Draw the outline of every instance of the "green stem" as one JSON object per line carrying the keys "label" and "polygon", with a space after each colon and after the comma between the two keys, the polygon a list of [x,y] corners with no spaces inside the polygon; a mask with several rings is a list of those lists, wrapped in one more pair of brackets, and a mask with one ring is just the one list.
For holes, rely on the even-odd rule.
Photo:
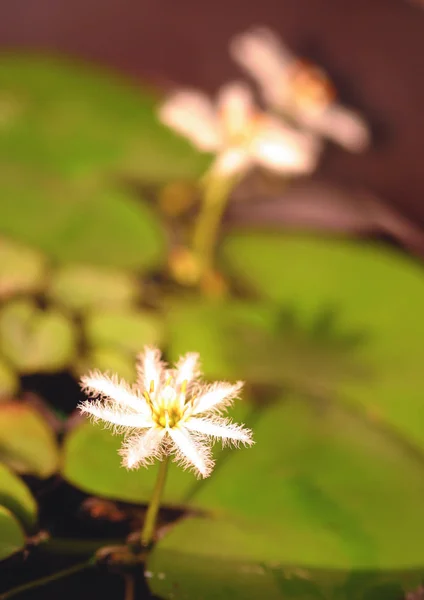
{"label": "green stem", "polygon": [[92,559],[83,563],[79,563],[68,568],[39,579],[34,580],[25,584],[16,587],[0,595],[0,600],[7,600],[27,591],[44,586],[55,581],[74,574],[89,568],[95,564],[93,559]]}
{"label": "green stem", "polygon": [[236,182],[234,177],[225,177],[219,176],[209,173],[206,177],[204,182],[205,188],[203,199],[202,207],[195,224],[193,239],[193,250],[196,257],[200,263],[200,277],[210,270],[213,265],[214,252],[220,224],[230,193]]}
{"label": "green stem", "polygon": [[167,455],[161,463],[160,463],[158,475],[151,499],[147,510],[143,527],[141,534],[141,545],[145,548],[149,548],[152,542],[155,530],[156,523],[167,475],[167,471],[169,462],[169,458]]}

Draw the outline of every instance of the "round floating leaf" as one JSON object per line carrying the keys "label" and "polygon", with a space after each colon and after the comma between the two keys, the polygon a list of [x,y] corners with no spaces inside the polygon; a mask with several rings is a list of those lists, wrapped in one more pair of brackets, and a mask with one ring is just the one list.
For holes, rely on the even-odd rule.
{"label": "round floating leaf", "polygon": [[340,577],[346,578],[351,571],[419,570],[424,563],[424,551],[421,541],[424,530],[424,461],[400,445],[383,431],[337,404],[325,402],[320,404],[289,395],[268,408],[252,426],[256,443],[253,447],[231,452],[217,467],[211,478],[195,489],[190,502],[191,506],[202,511],[204,516],[181,521],[157,544],[146,568],[152,573],[151,585],[154,592],[165,598],[253,598],[261,585],[269,598],[296,598],[296,593],[287,592],[286,572],[289,566],[302,568],[306,579],[314,585],[302,589],[313,597],[330,597],[325,586],[340,587]]}
{"label": "round floating leaf", "polygon": [[108,73],[99,72],[92,68],[57,59],[29,56],[14,56],[7,54],[0,58],[0,106],[7,106],[1,113],[5,116],[0,126],[0,159],[5,163],[28,165],[40,171],[56,172],[68,177],[82,177],[106,169],[123,170],[150,180],[168,180],[198,175],[208,163],[207,157],[198,153],[191,145],[160,124],[156,116],[157,98],[151,93],[132,86]]}
{"label": "round floating leaf", "polygon": [[120,270],[95,267],[87,265],[66,265],[55,272],[48,294],[52,300],[71,310],[82,311],[92,309],[122,307],[131,306],[139,297],[139,286],[135,276]]}
{"label": "round floating leaf", "polygon": [[[277,383],[298,393],[268,410],[254,428],[256,447],[235,453],[215,471],[207,485],[198,487],[190,503],[216,517],[203,526],[199,538],[185,536],[189,522],[181,523],[156,546],[150,567],[153,590],[165,597],[230,597],[237,597],[224,573],[231,561],[234,575],[288,565],[314,568],[307,573],[310,580],[318,582],[323,569],[336,569],[339,574],[376,569],[391,575],[391,569],[421,569],[424,561],[418,526],[422,522],[424,450],[424,386],[422,375],[424,324],[421,317],[424,294],[423,270],[415,263],[387,248],[339,241],[292,236],[253,235],[234,235],[224,243],[223,256],[228,269],[268,303],[267,317],[260,322],[243,318],[238,305],[214,304],[171,308],[168,314],[171,332],[170,346],[172,356],[187,350],[200,349],[204,363],[214,376],[245,377],[253,381]],[[220,557],[207,583],[197,584],[195,574]],[[182,572],[168,564],[173,552]],[[207,554],[202,565],[199,561],[203,551]],[[269,598],[276,590],[266,587]],[[363,600],[364,595],[345,595]],[[279,597],[291,596],[281,589]],[[241,311],[252,311],[248,304]]]}
{"label": "round floating leaf", "polygon": [[257,365],[245,363],[241,364],[240,353],[245,341],[242,336],[243,332],[252,330],[259,331],[265,336],[269,338],[273,333],[276,321],[275,311],[263,303],[250,303],[235,301],[214,302],[194,300],[185,302],[178,302],[168,306],[166,317],[169,334],[169,352],[171,360],[176,361],[183,353],[196,351],[200,354],[203,371],[208,378],[238,379],[242,377],[252,380],[256,380],[255,371]]}
{"label": "round floating leaf", "polygon": [[[158,464],[133,471],[126,470],[121,464],[121,458],[118,453],[123,440],[122,435],[112,435],[110,430],[103,429],[101,425],[85,421],[72,429],[65,439],[63,463],[63,476],[71,483],[77,487],[89,493],[117,500],[138,503],[145,503],[149,501],[157,474]],[[180,505],[188,493],[198,483],[193,474],[184,471],[173,463],[170,467],[164,498],[164,502],[173,505]]]}
{"label": "round floating leaf", "polygon": [[[424,451],[424,380],[422,376],[424,327],[422,308],[424,301],[424,271],[420,265],[397,252],[382,246],[301,236],[268,236],[261,235],[237,235],[229,238],[224,246],[224,257],[232,271],[251,285],[256,291],[278,303],[285,313],[291,315],[292,327],[309,332],[309,337],[317,339],[327,356],[325,368],[328,374],[315,388],[315,394],[328,393],[328,389],[340,399],[368,412],[369,416],[385,424],[403,436],[407,442]],[[291,343],[282,353],[280,344],[279,360],[283,365],[290,353]],[[304,363],[305,352],[297,351],[298,371]],[[338,369],[336,380],[333,374],[340,360],[345,361],[342,372]]]}
{"label": "round floating leaf", "polygon": [[17,521],[9,511],[4,507],[0,505],[0,560],[3,560],[8,557],[21,550],[25,547],[25,538],[23,530]]}
{"label": "round floating leaf", "polygon": [[[255,555],[255,546],[259,540],[266,549],[267,539],[261,539],[260,532],[247,526],[217,518],[194,517],[186,519],[173,528],[154,550],[147,563],[147,576],[152,593],[164,599],[181,599],[194,600],[201,597],[206,600],[218,598],[240,600],[255,600],[262,598],[273,600],[326,600],[327,598],[318,582],[311,580],[311,573],[303,569],[293,569],[276,564],[266,564],[264,554],[258,560],[252,559],[251,554]],[[222,557],[220,548],[226,548]]]}
{"label": "round floating leaf", "polygon": [[16,402],[9,403],[0,405],[0,460],[14,470],[23,474],[31,474],[44,479],[50,476],[58,469],[59,455],[56,440],[53,432],[41,414],[29,405]]}
{"label": "round floating leaf", "polygon": [[34,528],[37,518],[37,505],[30,491],[21,479],[14,474],[4,465],[0,463],[0,504],[10,510],[22,523],[26,529],[31,530]]}
{"label": "round floating leaf", "polygon": [[2,200],[0,207],[0,231],[42,250],[51,258],[60,262],[80,262],[109,267],[146,269],[155,267],[164,260],[165,250],[164,234],[159,222],[151,209],[131,193],[107,188],[96,180],[67,184],[53,176],[46,176],[32,170],[24,170],[16,167],[3,168],[0,186]]}
{"label": "round floating leaf", "polygon": [[45,259],[41,253],[33,249],[31,249],[4,237],[0,236],[0,298],[7,298],[15,294],[36,292],[41,289],[45,283],[45,274],[46,268]]}
{"label": "round floating leaf", "polygon": [[[103,428],[101,423],[94,424],[85,419],[68,432],[64,442],[63,469],[62,473],[71,483],[89,493],[118,500],[140,503],[145,503],[150,500],[157,474],[158,466],[157,462],[147,468],[141,468],[137,471],[127,471],[121,464],[121,459],[118,452],[123,440],[123,435],[112,435],[111,431]],[[164,503],[170,506],[182,506],[187,504],[201,482],[191,472],[185,471],[175,463],[170,463],[164,497]],[[246,420],[246,415],[251,409],[247,402],[239,402],[235,407],[231,408],[228,415],[236,422],[241,423]],[[214,455],[217,459],[221,453],[225,454],[227,449],[222,450],[220,444],[216,444],[214,448]]]}
{"label": "round floating leaf", "polygon": [[151,313],[134,310],[131,311],[115,310],[104,311],[99,311],[87,317],[85,324],[86,335],[90,345],[95,347],[97,346],[108,347],[134,355],[141,351],[145,345],[159,346],[163,336],[163,326],[160,317],[155,314]]}
{"label": "round floating leaf", "polygon": [[201,355],[207,375],[212,378],[236,378],[259,384],[277,385],[303,392],[320,395],[337,391],[342,381],[353,380],[359,377],[368,379],[373,373],[368,362],[357,353],[364,340],[365,335],[338,323],[338,317],[325,310],[308,322],[285,308],[265,302],[254,302],[227,301],[219,302],[198,301],[175,304],[169,307],[167,315],[170,332],[170,355],[174,359],[184,352],[196,349]]}
{"label": "round floating leaf", "polygon": [[0,403],[5,400],[13,396],[16,392],[19,386],[18,378],[15,372],[0,358]]}
{"label": "round floating leaf", "polygon": [[5,306],[0,313],[0,345],[3,354],[23,373],[44,372],[59,370],[63,368],[71,361],[76,349],[75,333],[72,325],[65,316],[55,310],[42,311],[29,301],[17,300]]}

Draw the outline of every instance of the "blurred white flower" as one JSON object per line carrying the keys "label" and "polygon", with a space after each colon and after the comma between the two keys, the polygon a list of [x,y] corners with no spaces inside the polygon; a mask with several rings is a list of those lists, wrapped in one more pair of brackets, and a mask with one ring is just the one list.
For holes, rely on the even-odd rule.
{"label": "blurred white flower", "polygon": [[335,102],[335,91],[331,82],[323,70],[314,65],[298,59],[280,40],[273,32],[263,26],[234,37],[230,44],[230,52],[234,60],[251,76],[256,80],[260,87],[265,101],[276,111],[290,116],[303,126],[340,144],[350,151],[359,152],[365,149],[370,141],[370,134],[367,124],[359,115]]}
{"label": "blurred white flower", "polygon": [[168,369],[166,364],[162,362],[159,349],[146,348],[138,358],[137,370],[138,378],[135,386],[130,386],[122,380],[95,371],[82,378],[82,389],[95,400],[88,400],[78,405],[81,412],[91,415],[94,420],[102,420],[116,432],[125,432],[127,435],[120,452],[125,466],[130,469],[149,464],[155,459],[174,453],[177,461],[185,468],[192,468],[198,476],[208,477],[214,465],[210,449],[212,442],[219,437],[224,443],[252,445],[253,441],[251,431],[224,418],[221,414],[239,394],[243,384],[239,382],[232,384],[221,382],[208,385],[199,383],[198,354],[190,353],[181,358],[174,369]]}
{"label": "blurred white flower", "polygon": [[255,164],[283,174],[299,174],[310,173],[315,169],[321,149],[321,145],[315,136],[294,129],[280,119],[259,111],[255,106],[251,92],[246,84],[235,82],[222,87],[215,105],[203,92],[189,89],[178,91],[167,99],[159,109],[159,117],[163,123],[187,138],[201,150],[216,153],[215,172],[224,175],[243,173]]}

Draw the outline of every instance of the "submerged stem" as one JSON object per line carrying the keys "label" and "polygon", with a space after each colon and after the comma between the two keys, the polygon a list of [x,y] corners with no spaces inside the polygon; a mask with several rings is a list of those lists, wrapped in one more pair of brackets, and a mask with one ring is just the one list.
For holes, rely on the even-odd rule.
{"label": "submerged stem", "polygon": [[147,510],[143,527],[141,534],[141,544],[144,548],[148,548],[152,542],[159,510],[165,484],[166,480],[169,461],[169,456],[166,456],[160,464],[157,479],[149,505]]}
{"label": "submerged stem", "polygon": [[50,575],[40,578],[14,588],[4,593],[0,594],[0,600],[9,600],[9,599],[19,595],[24,592],[47,585],[48,584],[55,581],[74,574],[92,567],[95,563],[94,559],[91,559],[83,563],[79,563],[68,568],[54,573]]}
{"label": "submerged stem", "polygon": [[193,244],[193,252],[200,262],[200,278],[211,269],[213,264],[213,258],[220,224],[230,193],[236,182],[234,177],[228,176],[219,176],[212,174],[208,174],[204,182],[205,187],[202,206],[194,227]]}

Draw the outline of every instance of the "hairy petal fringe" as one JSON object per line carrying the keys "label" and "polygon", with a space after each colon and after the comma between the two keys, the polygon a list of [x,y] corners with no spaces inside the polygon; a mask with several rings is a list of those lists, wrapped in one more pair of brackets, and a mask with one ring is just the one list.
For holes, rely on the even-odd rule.
{"label": "hairy petal fringe", "polygon": [[81,378],[81,386],[83,391],[91,398],[100,398],[107,401],[111,399],[118,405],[122,407],[129,408],[138,413],[142,412],[148,414],[149,410],[144,398],[142,398],[122,379],[115,375],[110,376],[97,370],[93,370],[88,375]]}
{"label": "hairy petal fringe", "polygon": [[78,406],[81,413],[89,415],[95,423],[100,420],[104,421],[105,427],[113,429],[114,433],[121,433],[129,428],[133,429],[148,428],[153,425],[151,418],[143,414],[120,410],[120,407],[116,407],[113,402],[91,401],[85,401]]}
{"label": "hairy petal fringe", "polygon": [[233,401],[237,398],[243,386],[243,382],[238,382],[234,384],[223,382],[218,382],[213,384],[201,387],[198,392],[198,396],[194,401],[192,414],[195,415],[203,413],[211,410],[220,412],[219,411],[231,405]]}
{"label": "hairy petal fringe", "polygon": [[118,453],[123,457],[123,465],[129,469],[134,469],[142,465],[147,466],[153,463],[155,459],[159,459],[163,457],[165,453],[165,448],[162,442],[166,431],[156,428],[152,428],[145,433],[137,435],[133,435],[127,438]]}
{"label": "hairy petal fringe", "polygon": [[189,430],[201,435],[223,440],[222,441],[223,445],[229,444],[233,444],[237,446],[240,442],[246,445],[253,445],[252,433],[251,430],[243,427],[245,426],[232,423],[230,419],[225,419],[217,417],[213,417],[211,418],[192,418],[185,423],[185,427]]}
{"label": "hairy petal fringe", "polygon": [[181,427],[169,429],[168,433],[174,444],[174,451],[176,455],[176,461],[185,469],[191,469],[195,472],[196,476],[205,478],[209,476],[214,466],[214,462],[211,457],[210,448],[203,444],[188,432],[184,427],[180,426]]}

